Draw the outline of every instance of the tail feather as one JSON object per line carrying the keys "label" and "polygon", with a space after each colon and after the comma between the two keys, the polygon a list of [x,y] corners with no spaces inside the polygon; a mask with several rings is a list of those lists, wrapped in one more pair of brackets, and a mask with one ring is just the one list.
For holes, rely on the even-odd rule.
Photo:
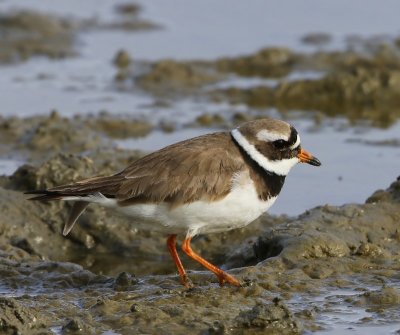
{"label": "tail feather", "polygon": [[93,194],[100,193],[108,197],[114,197],[120,186],[123,177],[115,175],[114,176],[104,177],[97,177],[84,180],[75,183],[64,185],[58,186],[53,188],[42,190],[37,190],[25,192],[25,194],[36,195],[28,200],[38,200],[42,201],[57,200],[62,200],[67,197],[84,197]]}
{"label": "tail feather", "polygon": [[34,191],[30,191],[23,193],[26,194],[31,195],[35,195],[35,196],[28,199],[29,200],[49,201],[50,200],[62,200],[62,199],[65,195],[62,194],[58,192],[54,192],[47,190],[38,190]]}
{"label": "tail feather", "polygon": [[100,194],[105,197],[113,198],[117,192],[124,177],[119,175],[113,175],[115,176],[103,177],[97,177],[84,180],[71,184],[63,185],[48,189],[29,191],[24,193],[33,196],[27,200],[42,201],[65,200],[70,200],[75,201],[72,208],[68,219],[63,230],[63,235],[66,236],[71,230],[80,216],[85,210],[91,201],[90,202],[90,197],[97,194]]}
{"label": "tail feather", "polygon": [[76,201],[73,205],[68,219],[64,227],[63,231],[63,235],[66,236],[72,229],[74,225],[80,216],[85,210],[89,204],[88,202],[80,201]]}

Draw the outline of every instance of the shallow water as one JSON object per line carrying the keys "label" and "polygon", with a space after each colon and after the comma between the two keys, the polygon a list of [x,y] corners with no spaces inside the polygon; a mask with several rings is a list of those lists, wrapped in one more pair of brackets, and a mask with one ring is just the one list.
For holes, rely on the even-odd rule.
{"label": "shallow water", "polygon": [[[320,311],[317,318],[317,324],[321,325],[324,329],[314,332],[317,334],[327,334],[331,335],[342,334],[364,334],[368,335],[377,334],[395,334],[400,328],[400,323],[397,317],[392,323],[383,324],[383,317],[379,318],[376,313],[365,307],[358,307],[348,302],[348,300],[357,299],[363,293],[358,289],[351,288],[347,289],[332,288],[328,291],[312,297],[302,296],[295,296],[289,300],[294,310],[301,310],[304,306],[305,302],[310,310],[316,309]],[[369,291],[377,291],[382,287],[364,285],[362,290]],[[387,306],[387,310],[393,310],[396,315],[396,307],[391,306]],[[396,283],[390,285],[399,288],[400,286]]]}
{"label": "shallow water", "polygon": [[[392,35],[399,33],[398,18],[399,2],[392,0],[386,2],[384,7],[380,1],[374,0],[349,2],[344,0],[322,3],[318,0],[293,2],[289,0],[279,1],[264,1],[248,3],[239,0],[197,1],[172,0],[166,7],[162,0],[136,1],[144,6],[143,16],[161,24],[165,29],[148,33],[131,34],[122,32],[96,32],[88,33],[83,36],[85,54],[108,59],[113,56],[114,50],[125,48],[138,58],[149,59],[173,58],[178,59],[213,58],[225,55],[234,56],[245,53],[249,53],[268,45],[290,47],[306,50],[315,49],[303,45],[299,40],[303,35],[312,32],[327,32],[333,36],[333,42],[327,47],[334,48],[343,47],[345,38],[350,35],[369,37],[376,35]],[[11,8],[26,7],[64,15],[70,15],[83,18],[97,17],[106,20],[113,19],[112,5],[126,1],[100,2],[92,0],[83,3],[77,0],[60,4],[50,0],[16,0],[0,2],[0,9],[5,10]]]}
{"label": "shallow water", "polygon": [[[220,81],[214,84],[208,85],[205,89],[209,91],[216,89],[238,88],[245,89],[258,86],[263,86],[274,87],[278,85],[281,79],[268,79],[255,77],[251,78],[246,78],[232,75],[228,79]],[[292,71],[288,76],[284,77],[285,81],[289,81],[288,82],[301,79],[309,79],[314,80],[323,77],[324,73],[315,71]]]}
{"label": "shallow water", "polygon": [[19,167],[24,163],[23,161],[11,158],[0,158],[0,174],[3,175],[10,175],[14,173],[17,169]]}

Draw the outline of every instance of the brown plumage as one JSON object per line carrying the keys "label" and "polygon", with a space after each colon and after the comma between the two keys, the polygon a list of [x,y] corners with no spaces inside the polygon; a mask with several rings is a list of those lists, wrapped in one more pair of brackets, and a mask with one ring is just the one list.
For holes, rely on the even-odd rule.
{"label": "brown plumage", "polygon": [[50,189],[27,192],[27,194],[40,194],[29,200],[59,200],[64,197],[83,196],[99,193],[109,198],[116,198],[121,206],[125,206],[143,203],[168,203],[171,208],[199,200],[213,201],[223,198],[230,192],[233,174],[248,170],[258,192],[260,199],[265,200],[279,193],[284,182],[285,177],[268,174],[237,145],[228,131],[204,135],[171,145],[135,161],[122,171],[111,176],[90,178],[70,184],[58,186]]}
{"label": "brown plumage", "polygon": [[202,136],[181,142],[164,148],[135,161],[122,171],[112,176],[90,178],[72,184],[64,185],[45,190],[33,191],[28,194],[40,194],[30,200],[58,200],[64,197],[73,196],[83,196],[100,193],[107,197],[116,198],[121,205],[128,205],[140,203],[155,203],[166,202],[172,207],[202,199],[211,201],[219,199],[229,194],[233,174],[245,168],[242,153],[237,145],[233,143],[231,136],[228,132],[222,132]]}

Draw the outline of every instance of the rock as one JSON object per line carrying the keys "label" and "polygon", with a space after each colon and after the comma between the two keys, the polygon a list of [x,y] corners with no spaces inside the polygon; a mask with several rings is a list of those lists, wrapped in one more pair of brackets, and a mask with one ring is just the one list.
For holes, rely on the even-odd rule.
{"label": "rock", "polygon": [[300,257],[303,258],[315,258],[338,257],[344,257],[350,253],[349,247],[347,246],[346,242],[331,234],[319,233],[311,233],[313,232],[303,234],[295,238],[291,238],[284,243],[285,247],[280,256],[294,261]]}
{"label": "rock", "polygon": [[382,249],[378,246],[374,244],[370,243],[361,243],[359,247],[356,252],[356,255],[370,257],[377,257],[383,254],[384,253]]}
{"label": "rock", "polygon": [[264,329],[264,331],[270,330],[279,330],[279,334],[300,334],[301,330],[295,318],[290,311],[279,299],[275,298],[272,303],[264,304],[266,303],[257,303],[251,310],[240,312],[236,320],[237,320],[237,327],[240,329],[245,328],[250,329],[255,328]]}
{"label": "rock", "polygon": [[366,292],[363,296],[368,304],[383,305],[400,305],[400,294],[399,290],[393,287],[385,287],[380,290]]}
{"label": "rock", "polygon": [[387,287],[385,286],[378,290],[370,290],[358,296],[353,303],[357,306],[362,306],[369,307],[373,311],[389,310],[390,308],[400,306],[400,294],[399,290],[394,287]]}
{"label": "rock", "polygon": [[59,185],[71,183],[80,179],[95,175],[95,167],[92,160],[86,157],[80,157],[72,155],[59,154],[48,161],[38,168],[35,168],[29,165],[22,165],[10,178],[10,187],[14,189],[25,191],[31,190],[46,189]]}
{"label": "rock", "polygon": [[325,45],[330,43],[332,39],[332,37],[330,34],[326,33],[318,32],[320,33],[311,33],[306,35],[301,38],[301,41],[305,44],[320,46]]}
{"label": "rock", "polygon": [[130,275],[130,274],[126,272],[122,272],[116,277],[114,285],[114,289],[117,291],[125,291],[129,289],[130,287],[138,284],[138,280],[136,279],[134,275]]}
{"label": "rock", "polygon": [[35,126],[31,127],[31,131],[26,134],[24,141],[27,146],[32,150],[41,150],[45,151],[49,150],[56,151],[70,152],[77,153],[98,147],[101,142],[99,135],[90,130],[90,129],[85,123],[75,119],[62,118],[55,110],[47,117],[40,119],[34,119],[40,122]]}
{"label": "rock", "polygon": [[96,330],[93,327],[83,320],[80,318],[76,317],[74,318],[68,319],[65,325],[63,327],[62,325],[62,330],[61,334],[65,335],[80,334],[96,334]]}
{"label": "rock", "polygon": [[393,201],[400,202],[400,176],[399,176],[396,181],[392,183],[387,191],[381,190],[379,190],[373,193],[366,201],[368,203],[376,203]]}
{"label": "rock", "polygon": [[115,56],[113,62],[116,67],[120,69],[126,69],[131,65],[132,61],[132,59],[128,52],[124,50],[119,50]]}
{"label": "rock", "polygon": [[31,333],[51,334],[46,330],[49,320],[41,317],[39,317],[39,313],[30,308],[26,307],[22,305],[16,300],[12,298],[0,297],[0,332],[3,334],[26,334]]}

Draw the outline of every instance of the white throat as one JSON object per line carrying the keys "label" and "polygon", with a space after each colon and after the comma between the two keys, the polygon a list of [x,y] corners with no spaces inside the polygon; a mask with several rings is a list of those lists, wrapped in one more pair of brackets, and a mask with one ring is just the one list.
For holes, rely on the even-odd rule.
{"label": "white throat", "polygon": [[240,133],[239,129],[235,129],[231,131],[231,134],[236,141],[249,156],[261,167],[268,172],[274,173],[281,176],[286,176],[289,172],[292,167],[298,163],[299,163],[299,158],[295,157],[289,159],[275,160],[270,160],[259,152],[252,144],[248,142],[246,138]]}

